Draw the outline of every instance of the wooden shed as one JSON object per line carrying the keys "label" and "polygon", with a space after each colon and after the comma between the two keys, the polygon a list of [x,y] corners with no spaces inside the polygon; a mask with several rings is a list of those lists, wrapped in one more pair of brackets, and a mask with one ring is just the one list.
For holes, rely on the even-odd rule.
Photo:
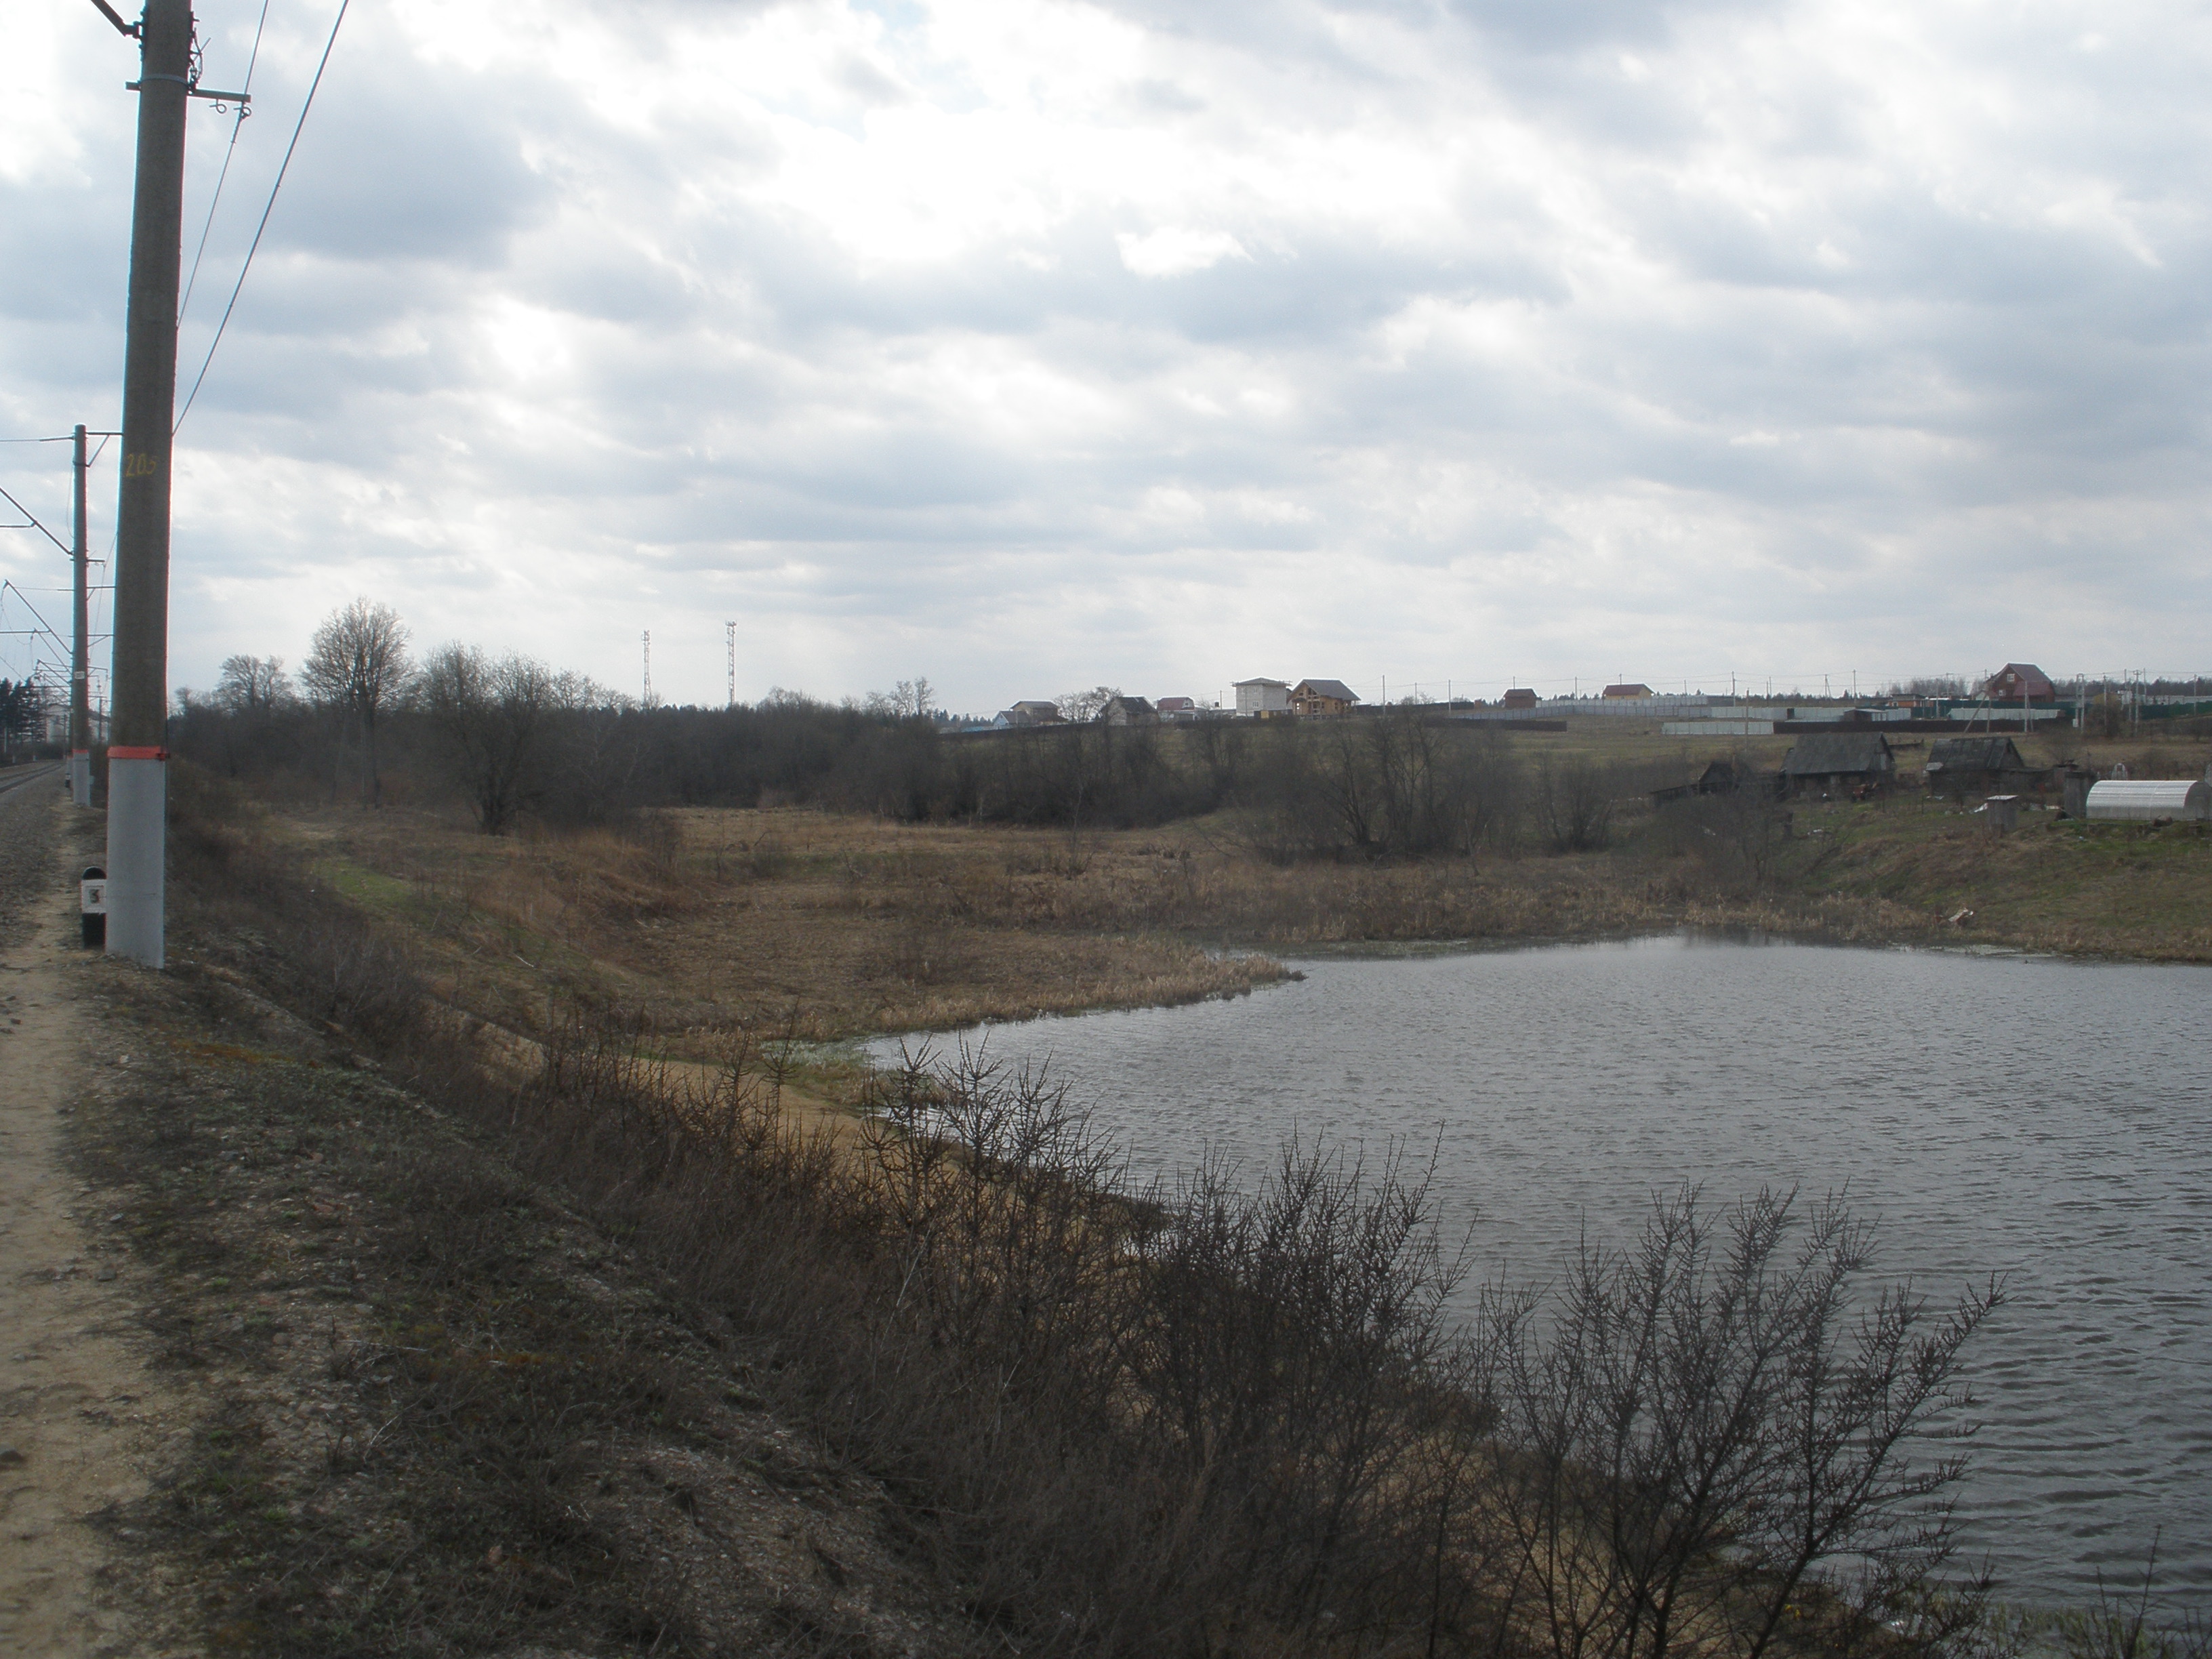
{"label": "wooden shed", "polygon": [[1784,762],[1783,775],[1790,793],[1860,797],[1886,790],[1894,780],[1895,760],[1886,737],[1877,732],[1854,732],[1803,736],[1795,742]]}
{"label": "wooden shed", "polygon": [[1929,791],[1961,798],[1967,794],[2018,789],[2033,784],[2042,775],[2028,766],[2011,738],[1996,735],[1940,738],[1931,744],[1924,773]]}

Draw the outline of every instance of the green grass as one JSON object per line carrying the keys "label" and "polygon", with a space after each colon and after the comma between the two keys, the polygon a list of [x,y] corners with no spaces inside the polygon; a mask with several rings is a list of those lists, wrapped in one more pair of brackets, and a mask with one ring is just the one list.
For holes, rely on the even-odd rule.
{"label": "green grass", "polygon": [[2172,959],[2212,959],[2212,832],[2200,826],[2085,823],[2040,811],[2027,815],[2019,831],[1998,836],[1981,815],[1934,803],[1894,801],[1885,806],[1840,805],[1799,807],[1783,884],[1808,896],[1879,897],[1947,918],[1966,909],[1974,915],[1960,930],[1969,937],[2034,948]]}

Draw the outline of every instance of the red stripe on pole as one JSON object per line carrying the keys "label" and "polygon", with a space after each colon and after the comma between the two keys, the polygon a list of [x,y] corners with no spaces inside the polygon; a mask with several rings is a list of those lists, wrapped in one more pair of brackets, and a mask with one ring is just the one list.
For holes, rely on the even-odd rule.
{"label": "red stripe on pole", "polygon": [[170,757],[169,751],[159,746],[138,746],[111,745],[107,751],[110,759],[167,761]]}

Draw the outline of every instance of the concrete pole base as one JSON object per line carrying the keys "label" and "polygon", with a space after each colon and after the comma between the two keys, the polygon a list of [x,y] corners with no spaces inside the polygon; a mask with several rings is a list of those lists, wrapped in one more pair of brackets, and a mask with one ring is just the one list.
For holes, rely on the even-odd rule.
{"label": "concrete pole base", "polygon": [[92,768],[89,752],[81,750],[73,752],[69,762],[69,786],[73,803],[81,807],[89,807],[92,803]]}
{"label": "concrete pole base", "polygon": [[166,759],[119,757],[110,750],[107,823],[107,907],[106,951],[159,970],[165,964]]}

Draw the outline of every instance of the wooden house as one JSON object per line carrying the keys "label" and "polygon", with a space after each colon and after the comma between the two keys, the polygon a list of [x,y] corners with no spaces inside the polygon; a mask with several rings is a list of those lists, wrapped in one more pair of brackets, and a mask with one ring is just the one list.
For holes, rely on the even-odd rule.
{"label": "wooden house", "polygon": [[1782,768],[1785,787],[1790,794],[1858,798],[1886,791],[1895,779],[1895,760],[1886,737],[1875,732],[1853,732],[1802,736],[1791,746]]}
{"label": "wooden house", "polygon": [[1340,715],[1348,713],[1359,700],[1356,694],[1341,680],[1310,678],[1300,681],[1290,692],[1290,703],[1293,711],[1301,716]]}
{"label": "wooden house", "polygon": [[1929,792],[1960,799],[1970,793],[1981,794],[2031,787],[2044,775],[2028,765],[2011,738],[1997,735],[1942,738],[1932,743],[1924,772]]}

